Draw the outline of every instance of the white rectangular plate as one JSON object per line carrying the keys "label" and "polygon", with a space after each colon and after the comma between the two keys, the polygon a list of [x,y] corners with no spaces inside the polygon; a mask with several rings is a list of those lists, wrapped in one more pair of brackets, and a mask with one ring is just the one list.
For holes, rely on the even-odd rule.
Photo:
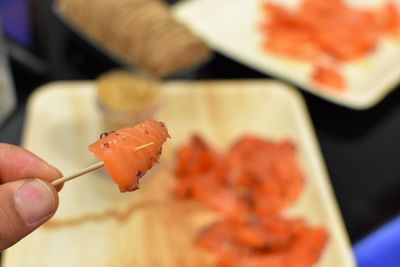
{"label": "white rectangular plate", "polygon": [[[205,39],[215,49],[228,56],[259,71],[293,82],[305,90],[332,102],[356,109],[364,109],[374,106],[392,90],[394,89],[400,80],[400,37],[395,40],[381,42],[376,50],[361,60],[353,61],[343,65],[342,71],[347,83],[346,92],[337,92],[316,87],[311,80],[312,65],[306,62],[286,59],[266,53],[262,46],[262,38],[259,28],[263,15],[260,7],[266,0],[188,0],[181,2],[174,7],[174,13],[176,17]],[[356,0],[346,0],[361,7],[372,6],[383,2],[375,0],[360,1]],[[292,6],[298,5],[301,0],[275,0],[275,2],[283,5]],[[400,0],[393,0],[396,4],[400,7]]]}

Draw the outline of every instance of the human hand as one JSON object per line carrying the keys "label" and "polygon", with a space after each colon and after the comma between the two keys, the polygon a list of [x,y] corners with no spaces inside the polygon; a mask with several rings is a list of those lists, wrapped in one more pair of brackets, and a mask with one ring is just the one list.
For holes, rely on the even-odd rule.
{"label": "human hand", "polygon": [[47,182],[57,179],[62,176],[60,172],[30,152],[22,148],[7,144],[0,143],[0,252],[11,246],[30,233],[53,216],[58,206],[58,191],[61,187],[55,188]]}

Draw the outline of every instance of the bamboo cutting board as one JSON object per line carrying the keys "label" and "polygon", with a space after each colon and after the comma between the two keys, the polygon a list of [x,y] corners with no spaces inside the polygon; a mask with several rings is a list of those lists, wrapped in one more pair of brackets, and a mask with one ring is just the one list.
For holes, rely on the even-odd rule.
{"label": "bamboo cutting board", "polygon": [[[213,267],[213,258],[192,244],[198,230],[216,216],[195,202],[178,202],[170,195],[174,179],[172,172],[175,149],[186,142],[193,133],[199,133],[218,148],[224,149],[242,134],[250,133],[276,140],[289,137],[297,146],[300,164],[307,180],[305,188],[299,201],[289,210],[288,215],[304,216],[310,224],[324,225],[330,233],[330,240],[318,265],[325,267],[355,267],[349,245],[308,116],[303,101],[297,92],[280,83],[265,81],[247,81],[169,82],[160,89],[162,103],[155,117],[166,122],[172,137],[165,146],[160,164],[142,180],[140,190],[131,193],[121,194],[102,169],[66,184],[60,195],[60,209],[52,220],[19,243],[5,252],[2,267],[80,267],[130,266],[141,267]],[[96,104],[95,87],[94,82],[61,82],[50,84],[38,90],[30,99],[24,135],[24,146],[59,168],[66,174],[71,173],[94,162],[94,158],[87,150],[87,145],[95,141],[103,130],[102,119]]]}

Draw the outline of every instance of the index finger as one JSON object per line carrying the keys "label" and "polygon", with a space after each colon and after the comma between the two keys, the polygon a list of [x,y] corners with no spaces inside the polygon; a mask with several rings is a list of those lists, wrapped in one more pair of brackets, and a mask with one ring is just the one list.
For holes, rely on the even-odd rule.
{"label": "index finger", "polygon": [[58,178],[63,177],[60,171],[24,148],[8,144],[0,143],[0,183],[4,183],[17,180],[31,178],[37,178],[49,181],[50,182]]}

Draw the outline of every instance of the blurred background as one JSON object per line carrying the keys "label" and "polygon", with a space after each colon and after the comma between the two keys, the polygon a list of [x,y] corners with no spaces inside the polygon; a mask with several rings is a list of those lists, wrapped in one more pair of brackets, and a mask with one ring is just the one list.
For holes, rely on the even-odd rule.
{"label": "blurred background", "polygon": [[[352,243],[356,243],[378,228],[398,215],[400,210],[400,92],[398,84],[395,89],[377,105],[367,110],[354,110],[331,103],[304,91],[299,90],[304,97],[309,111],[342,215]],[[123,66],[103,53],[69,27],[54,11],[52,0],[0,0],[0,15],[3,35],[0,58],[2,83],[0,90],[0,142],[20,144],[26,110],[26,101],[36,88],[51,81],[66,80],[92,80],[108,70]],[[203,65],[176,75],[169,76],[164,80],[246,79],[253,78],[272,78],[221,54],[213,50],[214,56]],[[169,0],[168,5],[174,4],[178,1]]]}

